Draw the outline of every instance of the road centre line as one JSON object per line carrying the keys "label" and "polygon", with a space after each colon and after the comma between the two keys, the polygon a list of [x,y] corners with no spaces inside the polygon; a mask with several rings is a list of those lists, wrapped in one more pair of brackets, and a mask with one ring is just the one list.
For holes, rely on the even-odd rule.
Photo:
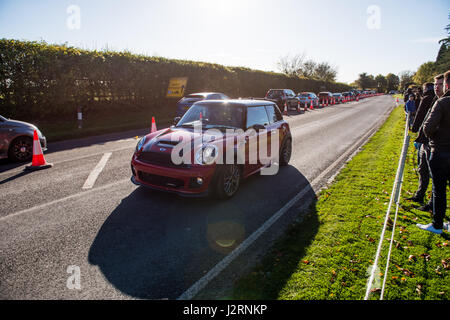
{"label": "road centre line", "polygon": [[101,159],[94,169],[92,170],[84,184],[82,188],[83,189],[91,189],[95,183],[99,175],[104,168],[107,162],[112,154],[112,152],[106,152],[108,153],[104,153]]}
{"label": "road centre line", "polygon": [[[59,161],[51,161],[54,165],[63,163],[67,162],[78,161],[83,159],[88,158],[94,157],[105,153],[103,152],[97,152],[99,153],[95,153],[78,157],[74,158],[67,159]],[[7,171],[0,173],[0,176],[11,174],[16,174],[22,172],[25,165],[20,169]],[[119,148],[108,151],[109,152],[115,152],[122,151],[135,148],[135,145],[131,145],[133,146]]]}

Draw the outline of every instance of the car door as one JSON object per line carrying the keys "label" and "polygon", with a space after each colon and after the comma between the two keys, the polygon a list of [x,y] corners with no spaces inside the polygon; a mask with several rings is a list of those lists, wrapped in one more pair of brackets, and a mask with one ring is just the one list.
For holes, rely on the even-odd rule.
{"label": "car door", "polygon": [[[268,144],[267,135],[268,137],[267,131],[270,122],[269,121],[265,106],[248,106],[247,109],[246,125],[246,129],[249,134],[246,137],[246,146],[245,151],[246,157],[245,162],[246,164],[244,172],[244,176],[250,174],[261,168],[262,164],[259,160],[259,146],[262,144]],[[259,125],[263,126],[266,130],[258,131],[253,130],[254,125]]]}

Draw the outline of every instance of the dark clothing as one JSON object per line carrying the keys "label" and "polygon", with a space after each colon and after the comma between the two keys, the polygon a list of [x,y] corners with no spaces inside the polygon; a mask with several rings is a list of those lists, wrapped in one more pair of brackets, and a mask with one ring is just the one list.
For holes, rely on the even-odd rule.
{"label": "dark clothing", "polygon": [[428,117],[424,122],[423,126],[423,130],[426,136],[429,140],[429,144],[433,153],[433,149],[445,151],[450,151],[450,89],[444,94],[444,96],[437,100],[433,106]]}
{"label": "dark clothing", "polygon": [[446,191],[447,185],[450,181],[450,89],[442,97],[436,101],[424,123],[423,128],[424,133],[429,139],[429,144],[431,151],[429,162],[430,171],[433,185],[433,227],[436,229],[442,229],[446,210]]}
{"label": "dark clothing", "polygon": [[428,160],[431,154],[430,149],[426,144],[422,144],[419,151],[418,171],[419,175],[419,185],[418,189],[415,194],[415,197],[419,199],[424,199],[429,183],[430,177],[430,173]]}
{"label": "dark clothing", "polygon": [[427,109],[428,99],[428,97],[425,97],[423,101],[419,107],[419,110],[417,111],[415,119],[413,125],[411,129],[412,132],[419,132],[418,136],[415,141],[416,142],[428,145],[429,141],[429,140],[425,135],[423,131],[423,124],[424,122],[428,117],[432,107],[434,104],[438,99],[438,98],[433,92],[433,98],[428,107]]}
{"label": "dark clothing", "polygon": [[[426,92],[417,108],[416,114],[411,131],[416,133],[417,132],[418,132],[423,122],[428,111],[433,105],[433,101],[435,101],[435,97],[434,91],[429,91],[427,92]],[[422,143],[424,142],[416,141]]]}
{"label": "dark clothing", "polygon": [[429,161],[431,174],[433,182],[433,227],[436,229],[443,229],[443,222],[447,206],[446,193],[446,189],[448,184],[450,184],[450,151],[436,151],[431,153],[431,157]]}

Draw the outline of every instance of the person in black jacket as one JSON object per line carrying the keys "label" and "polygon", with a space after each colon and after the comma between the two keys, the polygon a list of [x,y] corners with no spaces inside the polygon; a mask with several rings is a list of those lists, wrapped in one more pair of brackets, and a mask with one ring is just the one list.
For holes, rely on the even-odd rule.
{"label": "person in black jacket", "polygon": [[[415,141],[418,149],[418,164],[419,182],[419,186],[413,197],[405,199],[421,203],[423,202],[425,194],[429,184],[430,177],[428,163],[428,159],[430,154],[430,150],[428,144],[428,138],[423,134],[423,130],[420,130],[418,137]],[[424,93],[416,113],[411,129],[412,132],[417,133],[421,127],[426,115],[433,105],[436,100],[435,98],[434,85],[432,82],[423,84],[423,91]]]}
{"label": "person in black jacket", "polygon": [[410,93],[411,94],[412,94],[412,90],[411,88],[407,88],[404,92],[404,99],[405,105],[407,101],[408,101]]}
{"label": "person in black jacket", "polygon": [[449,222],[444,223],[444,219],[447,205],[446,196],[446,192],[447,186],[450,182],[450,92],[449,88],[450,84],[450,70],[444,74],[444,87],[445,93],[442,98],[438,99],[431,110],[423,125],[423,130],[426,136],[429,140],[429,144],[431,151],[431,155],[429,159],[429,163],[433,186],[433,222],[427,225],[417,224],[418,228],[438,234],[442,233],[443,229],[449,231]]}

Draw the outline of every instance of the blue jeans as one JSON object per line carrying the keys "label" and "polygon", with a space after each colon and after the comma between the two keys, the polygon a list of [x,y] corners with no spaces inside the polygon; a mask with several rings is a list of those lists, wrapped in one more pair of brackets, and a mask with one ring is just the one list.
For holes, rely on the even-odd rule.
{"label": "blue jeans", "polygon": [[432,179],[433,187],[433,224],[434,228],[439,229],[443,229],[443,222],[445,215],[447,205],[446,196],[446,192],[447,186],[450,182],[450,151],[443,151],[433,150],[430,157],[429,161],[430,171]]}

